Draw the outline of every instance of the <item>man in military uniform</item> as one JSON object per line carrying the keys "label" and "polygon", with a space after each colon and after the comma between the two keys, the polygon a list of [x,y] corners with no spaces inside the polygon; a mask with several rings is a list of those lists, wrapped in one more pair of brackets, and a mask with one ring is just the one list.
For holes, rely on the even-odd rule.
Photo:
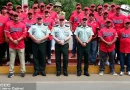
{"label": "man in military uniform", "polygon": [[38,16],[37,19],[37,23],[34,25],[32,25],[28,32],[29,32],[29,35],[33,42],[32,43],[32,48],[34,63],[34,72],[33,76],[37,76],[39,73],[40,72],[42,76],[46,76],[45,70],[46,64],[46,41],[49,36],[50,32],[50,31],[47,26],[43,25],[42,18],[42,16]]}
{"label": "man in military uniform", "polygon": [[65,13],[66,12],[62,11],[61,7],[62,9],[62,4],[60,2],[56,2],[54,6],[54,8],[58,14],[58,16],[65,16]]}
{"label": "man in military uniform", "polygon": [[65,17],[64,16],[60,16],[59,19],[60,22],[59,25],[53,28],[52,32],[51,36],[52,34],[54,41],[55,39],[56,44],[55,45],[55,50],[56,64],[56,69],[57,71],[56,76],[60,76],[61,72],[61,54],[63,54],[63,72],[64,76],[68,76],[67,67],[68,69],[68,55],[69,43],[68,45],[69,41],[70,37],[71,39],[72,32],[70,31],[70,27],[66,25],[65,24]]}
{"label": "man in military uniform", "polygon": [[81,76],[82,70],[81,68],[82,58],[84,55],[84,75],[86,76],[90,76],[88,72],[88,66],[89,62],[88,64],[89,54],[90,45],[89,42],[90,42],[92,38],[92,34],[93,36],[94,34],[91,27],[87,26],[86,21],[87,23],[87,18],[85,17],[83,17],[81,23],[81,25],[77,27],[75,32],[74,33],[76,36],[77,42],[78,40],[77,49],[77,76]]}

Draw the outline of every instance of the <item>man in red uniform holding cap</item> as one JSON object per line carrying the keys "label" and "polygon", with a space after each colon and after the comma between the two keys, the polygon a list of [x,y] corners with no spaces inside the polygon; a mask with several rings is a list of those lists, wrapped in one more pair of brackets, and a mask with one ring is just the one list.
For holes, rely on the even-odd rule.
{"label": "man in red uniform holding cap", "polygon": [[98,36],[100,40],[100,49],[99,53],[100,57],[100,71],[99,75],[101,75],[101,77],[104,73],[105,65],[104,64],[106,60],[108,54],[109,58],[110,66],[110,74],[115,75],[117,75],[114,70],[114,63],[115,49],[115,43],[117,39],[118,35],[117,37],[117,33],[116,30],[111,27],[112,21],[108,19],[107,21],[106,19],[106,23],[105,28],[101,29],[98,34]]}
{"label": "man in red uniform holding cap", "polygon": [[17,51],[18,52],[19,60],[20,58],[21,70],[21,77],[24,77],[25,75],[25,70],[26,72],[25,68],[25,64],[24,51],[24,46],[25,48],[24,44],[24,40],[26,37],[26,33],[27,33],[25,25],[21,22],[20,21],[20,17],[19,19],[18,13],[14,13],[14,21],[11,23],[10,24],[6,29],[5,32],[6,32],[6,36],[7,36],[9,40],[9,44],[10,58],[10,66],[9,64],[10,70],[9,69],[10,73],[8,74],[8,78],[10,78],[14,76],[14,64]]}
{"label": "man in red uniform holding cap", "polygon": [[[81,10],[81,6],[77,6],[76,9],[77,7],[77,12],[70,17],[70,27],[73,34],[77,26],[79,26],[80,22],[81,24],[82,15]],[[75,35],[73,35],[73,41],[72,54],[71,58],[74,58],[76,54],[77,42],[76,37],[75,39]]]}
{"label": "man in red uniform holding cap", "polygon": [[121,70],[120,75],[123,76],[125,71],[124,63],[126,59],[127,65],[126,63],[127,66],[126,71],[130,77],[130,20],[129,19],[125,19],[124,24],[124,28],[120,30],[119,34],[120,44],[120,65],[121,67],[120,72]]}
{"label": "man in red uniform holding cap", "polygon": [[[51,32],[53,25],[54,27],[55,23],[53,19],[51,18],[49,10],[46,9],[44,12],[43,23],[44,25],[48,26],[48,27]],[[51,52],[52,40],[52,36],[50,34],[49,37],[47,41],[47,46],[46,50],[48,59],[47,62],[48,60],[48,64],[51,64]]]}

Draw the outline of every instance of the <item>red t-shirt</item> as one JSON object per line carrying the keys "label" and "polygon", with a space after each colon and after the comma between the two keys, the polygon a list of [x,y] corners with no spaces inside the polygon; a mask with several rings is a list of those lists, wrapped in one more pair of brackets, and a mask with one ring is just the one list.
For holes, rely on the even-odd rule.
{"label": "red t-shirt", "polygon": [[114,14],[110,19],[111,19],[115,27],[115,29],[117,32],[118,33],[120,29],[122,29],[124,26],[124,21],[126,18],[127,17],[121,14],[118,16]]}
{"label": "red t-shirt", "polygon": [[115,11],[113,12],[114,11],[109,11],[108,16],[110,19],[114,14],[115,16]]}
{"label": "red t-shirt", "polygon": [[[104,28],[100,30],[98,34],[98,37],[102,37],[105,41],[109,42],[113,41],[115,37],[118,37],[117,34],[116,30],[112,28],[106,29],[108,28]],[[115,48],[115,44],[114,42],[111,46],[107,47],[106,43],[105,43],[101,41],[100,42],[100,50],[104,52],[112,52]]]}
{"label": "red t-shirt", "polygon": [[77,13],[73,14],[70,18],[70,22],[72,23],[72,28],[75,32],[76,27],[80,25],[79,24],[81,23],[81,20],[83,16],[83,14],[81,13],[77,14],[79,13]]}
{"label": "red t-shirt", "polygon": [[101,21],[102,19],[103,21],[103,17],[102,14],[100,15],[97,13],[94,14],[94,15],[97,22]]}
{"label": "red t-shirt", "polygon": [[[43,21],[43,23],[47,26],[48,26],[49,29],[52,30],[52,28],[55,24],[54,20],[52,19],[50,18],[52,17],[47,17],[46,19],[44,16]],[[50,34],[48,40],[52,40],[52,36]]]}
{"label": "red t-shirt", "polygon": [[58,16],[57,12],[56,12],[52,10],[50,12],[50,17],[56,22],[58,18]]}
{"label": "red t-shirt", "polygon": [[130,53],[130,27],[127,31],[124,27],[123,29],[121,29],[119,33],[120,45],[120,52],[125,53]]}
{"label": "red t-shirt", "polygon": [[[73,10],[75,11],[72,11],[71,16],[77,13],[77,10]],[[83,13],[85,12],[81,10],[82,15]]]}
{"label": "red t-shirt", "polygon": [[2,17],[4,16],[1,17],[0,15],[0,44],[5,42],[4,29],[5,25],[7,20],[4,19],[7,19]]}
{"label": "red t-shirt", "polygon": [[[21,37],[26,38],[26,33],[27,33],[25,24],[24,24],[21,22],[15,23],[13,22],[9,24],[5,31],[7,36],[7,38],[12,37],[13,40],[16,40],[20,38]],[[18,45],[13,44],[10,40],[9,43],[9,47],[13,49],[23,49],[25,47],[24,43],[24,39],[22,39],[18,44]]]}
{"label": "red t-shirt", "polygon": [[39,15],[43,16],[44,14],[44,10],[43,13],[40,9],[38,12]]}
{"label": "red t-shirt", "polygon": [[91,22],[89,21],[87,22],[88,26],[91,26],[94,33],[94,38],[98,33],[97,28],[99,28],[99,25],[98,24],[95,20]]}
{"label": "red t-shirt", "polygon": [[26,14],[22,13],[18,13],[19,16],[21,21],[22,21],[28,16]]}

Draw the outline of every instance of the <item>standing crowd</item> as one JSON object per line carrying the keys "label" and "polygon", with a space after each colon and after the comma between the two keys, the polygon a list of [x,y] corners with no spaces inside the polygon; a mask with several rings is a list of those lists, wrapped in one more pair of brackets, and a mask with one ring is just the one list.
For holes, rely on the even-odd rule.
{"label": "standing crowd", "polygon": [[[64,76],[68,76],[68,70],[67,72],[68,65],[69,39],[73,38],[72,54],[71,58],[77,57],[77,76],[81,76],[82,72],[82,59],[84,58],[84,76],[90,76],[88,71],[89,63],[96,65],[97,55],[99,52],[99,59],[100,71],[99,75],[103,75],[105,68],[105,63],[109,64],[110,68],[110,74],[117,75],[114,69],[115,61],[120,63],[120,74],[121,76],[125,74],[125,70],[124,65],[127,65],[126,71],[130,77],[130,20],[130,16],[125,16],[120,13],[121,9],[119,5],[113,4],[109,5],[109,4],[100,5],[96,6],[95,4],[91,4],[90,7],[84,7],[82,10],[82,5],[79,3],[76,4],[76,8],[71,14],[68,22],[65,18],[65,12],[61,11],[62,5],[59,1],[54,4],[50,3],[46,5],[43,3],[38,4],[34,3],[30,9],[26,4],[22,6],[17,5],[14,11],[13,6],[11,2],[8,2],[6,6],[2,6],[0,17],[0,64],[2,67],[2,59],[5,55],[5,51],[7,54],[7,59],[9,63],[9,72],[8,77],[10,78],[14,76],[14,64],[17,54],[20,60],[21,72],[21,77],[24,77],[26,71],[25,67],[25,63],[30,63],[30,55],[33,54],[34,67],[34,71],[33,76],[39,75],[39,72],[43,76],[47,76],[45,71],[46,67],[46,57],[48,64],[51,64],[51,51],[52,45],[55,41],[55,46],[56,68],[56,76],[61,76],[61,56],[63,53],[63,72]],[[56,8],[56,11],[52,10]],[[116,61],[115,60],[116,57]]]}

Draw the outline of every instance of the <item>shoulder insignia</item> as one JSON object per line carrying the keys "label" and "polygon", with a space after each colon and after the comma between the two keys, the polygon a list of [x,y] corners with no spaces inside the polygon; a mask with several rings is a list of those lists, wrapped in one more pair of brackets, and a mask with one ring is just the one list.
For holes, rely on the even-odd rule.
{"label": "shoulder insignia", "polygon": [[71,26],[65,25],[65,27],[69,27]]}
{"label": "shoulder insignia", "polygon": [[80,27],[81,27],[81,25],[77,26]]}
{"label": "shoulder insignia", "polygon": [[31,25],[36,25],[36,23],[35,23]]}
{"label": "shoulder insignia", "polygon": [[56,25],[53,27],[58,27],[60,25]]}

